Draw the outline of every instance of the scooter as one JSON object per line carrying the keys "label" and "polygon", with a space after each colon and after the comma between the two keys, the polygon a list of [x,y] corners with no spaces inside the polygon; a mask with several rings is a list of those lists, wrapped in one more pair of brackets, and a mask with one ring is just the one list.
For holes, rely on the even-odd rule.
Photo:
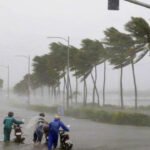
{"label": "scooter", "polygon": [[[68,132],[67,132],[63,130],[59,130],[60,142],[60,148],[58,149],[63,150],[72,150],[73,144],[71,140],[70,139]],[[47,124],[46,127],[45,125],[43,129],[44,131],[46,142],[44,143],[48,144],[48,138],[49,128]],[[69,124],[68,127],[69,128],[70,128]]]}
{"label": "scooter", "polygon": [[45,144],[48,144],[48,140],[49,128],[48,124],[44,126],[43,129],[45,137]]}
{"label": "scooter", "polygon": [[68,132],[66,132],[63,130],[59,130],[60,140],[60,149],[65,150],[71,150],[73,146],[73,144],[71,140],[70,139]]}
{"label": "scooter", "polygon": [[22,143],[23,144],[25,139],[26,138],[22,136],[23,134],[22,129],[21,131],[21,126],[19,125],[14,125],[14,131],[15,137],[14,142],[18,143]]}

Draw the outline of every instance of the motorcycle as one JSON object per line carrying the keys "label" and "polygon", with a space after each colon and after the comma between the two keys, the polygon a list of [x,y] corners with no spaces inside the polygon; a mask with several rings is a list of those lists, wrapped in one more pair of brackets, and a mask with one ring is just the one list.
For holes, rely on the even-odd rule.
{"label": "motorcycle", "polygon": [[14,133],[15,137],[14,142],[19,143],[24,143],[25,137],[22,136],[23,134],[22,130],[20,125],[14,125]]}
{"label": "motorcycle", "polygon": [[65,150],[71,150],[73,146],[73,144],[71,140],[70,139],[68,132],[66,132],[63,130],[59,130],[60,140],[60,149]]}
{"label": "motorcycle", "polygon": [[[71,140],[70,139],[68,132],[67,132],[63,130],[59,130],[60,142],[60,148],[58,149],[63,150],[72,150],[73,144]],[[44,143],[48,144],[48,137],[49,129],[47,124],[46,127],[45,125],[43,129],[44,131],[46,142]],[[71,128],[69,127],[71,126],[67,125],[68,128]]]}
{"label": "motorcycle", "polygon": [[48,140],[49,128],[48,124],[44,126],[43,129],[45,137],[45,144],[48,144]]}

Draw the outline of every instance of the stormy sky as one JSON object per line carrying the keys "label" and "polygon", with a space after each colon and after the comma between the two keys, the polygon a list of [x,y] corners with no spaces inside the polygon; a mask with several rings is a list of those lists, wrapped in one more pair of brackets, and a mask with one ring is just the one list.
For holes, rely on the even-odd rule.
{"label": "stormy sky", "polygon": [[[0,0],[0,67],[0,76],[5,82],[5,86],[6,88],[7,76],[7,70],[4,66],[10,65],[10,85],[13,86],[17,82],[22,79],[27,72],[27,59],[24,57],[16,57],[17,55],[30,56],[32,58],[37,55],[41,55],[45,54],[49,52],[48,45],[52,42],[61,42],[65,44],[65,42],[60,40],[52,39],[47,39],[47,36],[60,36],[66,38],[70,36],[71,40],[71,44],[75,46],[80,47],[80,43],[82,39],[87,38],[102,40],[104,37],[103,31],[107,28],[112,26],[119,29],[121,31],[123,31],[123,25],[130,20],[131,16],[138,17],[142,17],[150,23],[150,9],[135,5],[130,3],[123,0],[120,0],[120,11],[111,11],[107,10],[107,0]],[[136,65],[136,70],[138,83],[141,89],[150,89],[150,85],[147,84],[150,69],[149,65],[150,61],[150,56],[147,56],[143,61]],[[111,66],[108,66],[108,74],[107,76],[109,84],[108,86],[114,85],[118,86],[117,80],[118,82],[119,72],[117,71],[112,71]],[[132,75],[129,75],[130,67],[125,69],[125,70],[126,86],[132,85],[131,81],[132,79]],[[140,0],[142,1],[150,4],[149,0]],[[102,68],[98,69],[102,72]]]}

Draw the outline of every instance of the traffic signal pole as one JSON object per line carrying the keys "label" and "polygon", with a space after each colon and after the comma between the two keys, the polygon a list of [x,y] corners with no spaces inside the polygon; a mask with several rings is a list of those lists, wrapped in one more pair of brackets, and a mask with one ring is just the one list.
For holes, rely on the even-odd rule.
{"label": "traffic signal pole", "polygon": [[[119,10],[119,1],[121,0],[108,0],[108,10]],[[136,0],[123,0],[137,5],[150,9],[150,4],[144,3],[140,1]]]}
{"label": "traffic signal pole", "polygon": [[135,0],[125,0],[125,1],[139,5],[147,8],[150,8],[150,4],[148,4]]}

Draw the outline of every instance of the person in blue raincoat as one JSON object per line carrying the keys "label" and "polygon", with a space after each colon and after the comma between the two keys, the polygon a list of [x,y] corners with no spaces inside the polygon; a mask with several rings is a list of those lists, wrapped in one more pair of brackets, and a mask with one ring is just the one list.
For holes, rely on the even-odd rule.
{"label": "person in blue raincoat", "polygon": [[54,147],[54,150],[56,148],[58,143],[59,130],[60,126],[63,130],[68,131],[69,131],[69,128],[60,120],[60,116],[59,115],[55,115],[55,117],[53,121],[49,123],[49,129],[48,144],[48,150],[52,150],[52,147]]}
{"label": "person in blue raincoat", "polygon": [[4,118],[6,119],[3,120],[4,128],[4,142],[9,142],[10,140],[10,136],[12,128],[12,125],[15,124],[23,124],[24,122],[23,121],[19,121],[17,120],[13,117],[14,115],[14,113],[12,112],[8,112],[8,116]]}

